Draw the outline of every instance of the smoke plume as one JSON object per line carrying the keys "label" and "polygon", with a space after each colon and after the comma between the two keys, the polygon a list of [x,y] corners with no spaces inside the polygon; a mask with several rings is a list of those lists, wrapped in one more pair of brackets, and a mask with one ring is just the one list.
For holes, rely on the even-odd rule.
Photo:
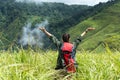
{"label": "smoke plume", "polygon": [[39,46],[41,49],[44,45],[43,42],[44,38],[43,40],[44,34],[43,32],[39,30],[40,27],[44,27],[48,25],[48,21],[46,20],[41,23],[39,24],[36,24],[34,29],[31,28],[31,23],[27,23],[23,28],[23,33],[21,38],[19,42],[22,46],[30,45],[31,46]]}

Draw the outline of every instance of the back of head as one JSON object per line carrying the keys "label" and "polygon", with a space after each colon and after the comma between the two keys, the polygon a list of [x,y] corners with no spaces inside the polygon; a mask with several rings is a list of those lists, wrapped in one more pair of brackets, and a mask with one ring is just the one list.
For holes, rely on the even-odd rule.
{"label": "back of head", "polygon": [[65,42],[69,42],[70,34],[65,33],[65,34],[62,35],[62,40]]}

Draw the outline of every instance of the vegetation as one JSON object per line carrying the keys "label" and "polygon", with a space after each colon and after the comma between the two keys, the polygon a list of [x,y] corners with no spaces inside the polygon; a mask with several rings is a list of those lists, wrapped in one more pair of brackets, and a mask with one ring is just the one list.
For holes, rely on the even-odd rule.
{"label": "vegetation", "polygon": [[[92,7],[91,6],[81,5],[71,5],[71,6],[61,3],[47,3],[39,4],[23,2],[17,2],[14,0],[0,0],[1,5],[0,6],[0,80],[70,80],[68,79],[77,80],[119,80],[120,78],[120,43],[120,23],[119,25],[120,19],[119,20],[120,12],[120,0],[110,0],[106,3],[99,3],[99,4]],[[72,40],[72,41],[83,32],[86,28],[91,26],[96,28],[96,30],[92,32],[87,34],[84,38],[83,42],[81,42],[81,44],[78,48],[76,58],[77,56],[78,68],[76,73],[69,74],[64,70],[54,70],[55,66],[56,66],[57,56],[57,51],[49,50],[39,50],[41,49],[35,46],[29,46],[29,44],[27,49],[23,49],[21,45],[18,43],[22,33],[22,27],[28,22],[32,23],[32,27],[31,29],[35,28],[35,24],[40,23],[46,19],[49,21],[49,31],[59,38],[60,40],[60,37],[63,32],[67,32],[71,34]],[[47,48],[51,47],[51,43],[50,45],[45,41]]]}
{"label": "vegetation", "polygon": [[56,51],[50,51],[50,50],[45,52],[40,50],[41,51],[34,52],[34,51],[30,49],[28,50],[19,50],[18,52],[14,51],[15,52],[7,51],[1,51],[0,54],[0,79],[3,80],[24,80],[119,80],[120,78],[120,53],[118,52],[116,52],[112,53],[109,49],[104,53],[92,53],[84,51],[82,52],[77,51],[77,61],[79,65],[78,68],[77,72],[73,74],[68,74],[63,70],[54,70],[56,62],[57,56]]}
{"label": "vegetation", "polygon": [[[119,1],[110,1],[106,3],[99,3],[99,4],[92,7],[91,6],[81,5],[68,5],[61,3],[46,3],[38,4],[31,2],[33,3],[27,3],[26,0],[24,1],[26,2],[17,2],[14,0],[4,0],[6,1],[0,0],[1,5],[0,6],[0,50],[6,50],[10,48],[16,49],[16,46],[20,46],[19,41],[19,40],[21,37],[23,25],[24,27],[26,23],[29,22],[32,24],[32,29],[36,28],[35,27],[35,24],[40,23],[46,19],[47,19],[49,23],[48,27],[49,26],[48,30],[53,34],[59,39],[62,37],[60,37],[62,33],[68,32],[68,29],[71,29],[70,33],[71,33],[73,37],[77,36],[79,33],[78,29],[79,30],[83,31],[85,28],[81,27],[82,26],[86,26],[87,27],[90,25],[95,26],[97,29],[97,31],[104,29],[102,28],[108,24],[107,22],[110,22],[109,18],[106,19],[106,22],[104,22],[101,26],[100,24],[103,18],[108,16],[108,17],[112,18],[114,17],[109,17],[113,14],[113,15],[116,14],[116,19],[114,18],[114,21],[117,22],[119,21],[115,21],[118,20],[117,14],[119,15],[118,13],[112,13],[112,9],[109,10],[109,7],[115,7],[112,5],[117,4],[118,4]],[[86,44],[90,42],[92,43],[89,38],[87,42],[85,39],[86,42],[84,46],[85,46],[84,49],[93,50],[97,48],[101,42],[105,42],[107,39],[106,40],[102,40],[102,39],[108,37],[107,36],[103,37],[99,37],[102,38],[100,42],[100,39],[95,41],[94,45],[88,47],[90,48],[87,48]],[[44,42],[46,47],[48,48],[49,45],[52,45],[48,42],[50,41],[48,40]],[[80,27],[75,27],[74,26],[78,24],[78,26],[79,26],[79,21],[82,25],[81,24]],[[105,14],[106,10],[104,9],[108,9],[108,14]],[[108,43],[113,44],[115,43],[109,41],[108,42]],[[84,24],[83,20],[88,19],[89,21],[86,20]],[[112,47],[115,48],[116,48],[116,44]],[[73,30],[71,27],[74,27],[74,28]],[[90,35],[88,35],[88,37],[92,36]],[[118,9],[120,8],[117,5]],[[114,40],[114,41],[119,39],[120,38]],[[98,20],[99,22],[96,21]],[[111,14],[109,14],[110,12]],[[93,19],[93,23],[92,21]],[[112,30],[114,30],[113,28]],[[98,33],[97,35],[99,35]],[[92,38],[91,40],[93,40]],[[91,17],[92,16],[94,17]],[[107,24],[104,24],[105,23]],[[74,32],[76,33],[73,33]]]}
{"label": "vegetation", "polygon": [[[118,18],[120,11],[120,1],[116,1],[118,2],[113,4],[112,5],[107,7],[107,8],[102,9],[99,13],[81,22],[75,26],[71,27],[68,32],[72,35],[72,39],[73,39],[82,33],[82,30],[83,32],[86,28],[91,26],[96,28],[96,30],[92,32],[88,33],[79,47],[79,49],[92,50],[100,52],[98,51],[104,51],[104,47],[107,46],[108,46],[113,50],[120,50],[120,44],[119,46],[120,38],[120,23],[119,25],[120,19]],[[89,47],[88,45],[89,43]]]}
{"label": "vegetation", "polygon": [[[59,33],[57,33],[56,30],[61,30],[58,32],[62,31],[60,27],[64,25],[67,25],[67,27],[72,25],[75,24],[75,20],[71,18],[70,21],[72,21],[72,22],[69,26],[68,22],[64,22],[66,18],[68,21],[70,17],[81,11],[89,8],[89,6],[83,5],[74,5],[70,6],[62,3],[44,3],[40,4],[32,3],[21,2],[17,2],[14,0],[4,0],[6,1],[0,0],[1,5],[0,6],[0,42],[0,50],[3,49],[7,50],[11,46],[19,45],[18,42],[21,36],[23,26],[28,22],[32,23],[32,28],[36,27],[35,26],[35,24],[40,23],[46,19],[49,21],[49,30],[53,30],[51,31],[57,35],[57,36],[61,34]],[[60,24],[60,23],[62,20],[63,22]]]}

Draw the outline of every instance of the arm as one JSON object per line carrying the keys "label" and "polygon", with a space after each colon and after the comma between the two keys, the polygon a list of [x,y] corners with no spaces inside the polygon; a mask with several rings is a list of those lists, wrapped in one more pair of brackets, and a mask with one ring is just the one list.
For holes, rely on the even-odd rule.
{"label": "arm", "polygon": [[87,32],[95,29],[96,28],[90,28],[92,27],[88,28],[81,34],[81,37],[83,37]]}
{"label": "arm", "polygon": [[55,47],[59,47],[61,43],[55,36],[50,33],[43,27],[38,29],[40,29],[40,30],[48,36],[51,41],[52,39],[52,42],[57,46]]}
{"label": "arm", "polygon": [[85,36],[88,31],[91,31],[95,29],[96,28],[90,28],[92,27],[88,28],[79,36],[81,37],[79,37],[73,42],[74,46],[75,50],[79,44],[82,40],[82,37]]}
{"label": "arm", "polygon": [[47,31],[44,27],[41,28],[39,28],[42,32],[46,34],[49,38],[53,35]]}

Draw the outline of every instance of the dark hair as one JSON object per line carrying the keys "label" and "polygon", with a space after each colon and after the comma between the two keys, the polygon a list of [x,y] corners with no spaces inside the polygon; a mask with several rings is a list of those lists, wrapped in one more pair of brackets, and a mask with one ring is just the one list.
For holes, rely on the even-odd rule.
{"label": "dark hair", "polygon": [[65,34],[62,35],[62,38],[64,42],[69,42],[70,34],[65,33]]}

